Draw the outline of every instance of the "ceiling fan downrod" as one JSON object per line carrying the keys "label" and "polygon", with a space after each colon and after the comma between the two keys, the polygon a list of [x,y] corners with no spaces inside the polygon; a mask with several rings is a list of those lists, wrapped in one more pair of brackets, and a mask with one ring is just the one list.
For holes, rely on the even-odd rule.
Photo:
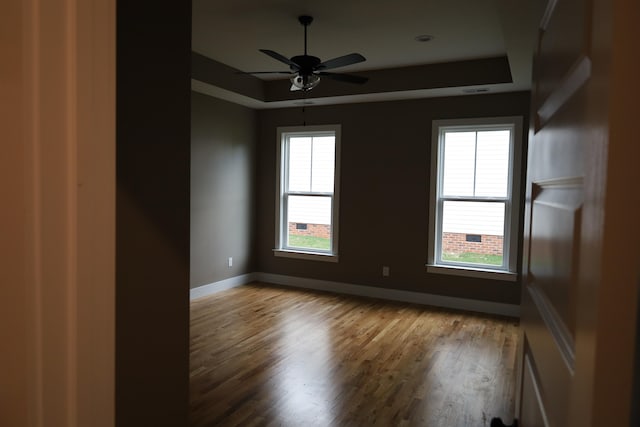
{"label": "ceiling fan downrod", "polygon": [[306,57],[307,53],[307,28],[311,23],[313,21],[313,17],[306,15],[302,15],[298,17],[299,22],[304,26],[304,54]]}

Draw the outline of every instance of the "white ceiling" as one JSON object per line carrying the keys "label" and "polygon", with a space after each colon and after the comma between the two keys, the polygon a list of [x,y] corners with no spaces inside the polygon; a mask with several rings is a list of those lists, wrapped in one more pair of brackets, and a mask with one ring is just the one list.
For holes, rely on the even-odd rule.
{"label": "white ceiling", "polygon": [[[383,0],[356,1],[342,0],[235,0],[231,1],[211,0],[193,0],[192,48],[195,52],[242,71],[287,71],[287,66],[261,53],[257,49],[270,49],[289,57],[303,53],[303,28],[296,19],[300,15],[307,14],[315,17],[308,34],[308,53],[326,60],[357,51],[367,58],[367,62],[337,69],[334,72],[355,72],[504,56],[508,56],[514,83],[488,89],[500,92],[530,89],[532,50],[536,26],[544,2],[536,0]],[[432,41],[421,43],[414,40],[416,36],[424,34],[434,36]],[[417,97],[415,91],[406,91],[401,97]],[[283,77],[260,75],[263,79]],[[459,88],[454,94],[461,94]]]}

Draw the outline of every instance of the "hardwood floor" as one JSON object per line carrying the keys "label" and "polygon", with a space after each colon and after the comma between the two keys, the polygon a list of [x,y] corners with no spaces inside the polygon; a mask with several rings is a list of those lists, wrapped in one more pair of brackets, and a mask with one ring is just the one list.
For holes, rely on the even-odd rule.
{"label": "hardwood floor", "polygon": [[418,426],[450,427],[488,426],[492,417],[499,416],[510,422],[512,416],[515,377],[514,366],[517,338],[517,320],[513,319],[444,310],[422,306],[284,288],[263,284],[252,284],[198,299],[191,303],[191,425],[198,426]]}

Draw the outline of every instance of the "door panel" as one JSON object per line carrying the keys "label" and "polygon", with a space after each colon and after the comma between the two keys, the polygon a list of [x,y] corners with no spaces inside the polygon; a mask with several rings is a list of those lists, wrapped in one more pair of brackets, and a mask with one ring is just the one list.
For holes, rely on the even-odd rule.
{"label": "door panel", "polygon": [[530,132],[526,196],[522,312],[523,355],[521,369],[520,419],[523,426],[565,426],[569,419],[569,397],[575,369],[575,344],[577,288],[580,256],[580,232],[582,211],[585,143],[580,131],[585,101],[585,87],[589,80],[591,71],[588,44],[590,25],[588,2],[583,0],[551,0],[540,26],[538,48],[534,59],[533,106],[534,115]]}
{"label": "door panel", "polygon": [[562,340],[572,347],[575,333],[575,302],[571,297],[575,292],[579,254],[578,248],[573,241],[579,241],[580,221],[583,187],[580,178],[540,181],[534,184],[531,217],[531,229],[530,248],[531,260],[529,268],[530,282],[529,292],[534,292],[547,302],[549,321],[562,330],[556,331],[563,334]]}

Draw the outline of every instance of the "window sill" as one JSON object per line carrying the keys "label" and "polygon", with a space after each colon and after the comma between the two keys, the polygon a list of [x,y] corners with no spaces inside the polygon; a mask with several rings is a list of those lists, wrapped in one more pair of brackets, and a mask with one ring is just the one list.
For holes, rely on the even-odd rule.
{"label": "window sill", "polygon": [[280,257],[309,260],[328,262],[338,262],[338,256],[333,254],[325,253],[309,252],[299,251],[280,249],[274,249],[273,251],[275,256]]}
{"label": "window sill", "polygon": [[431,273],[451,275],[479,278],[499,280],[503,281],[516,282],[518,277],[517,273],[485,269],[478,269],[466,267],[462,267],[447,265],[440,265],[426,264],[427,272]]}

